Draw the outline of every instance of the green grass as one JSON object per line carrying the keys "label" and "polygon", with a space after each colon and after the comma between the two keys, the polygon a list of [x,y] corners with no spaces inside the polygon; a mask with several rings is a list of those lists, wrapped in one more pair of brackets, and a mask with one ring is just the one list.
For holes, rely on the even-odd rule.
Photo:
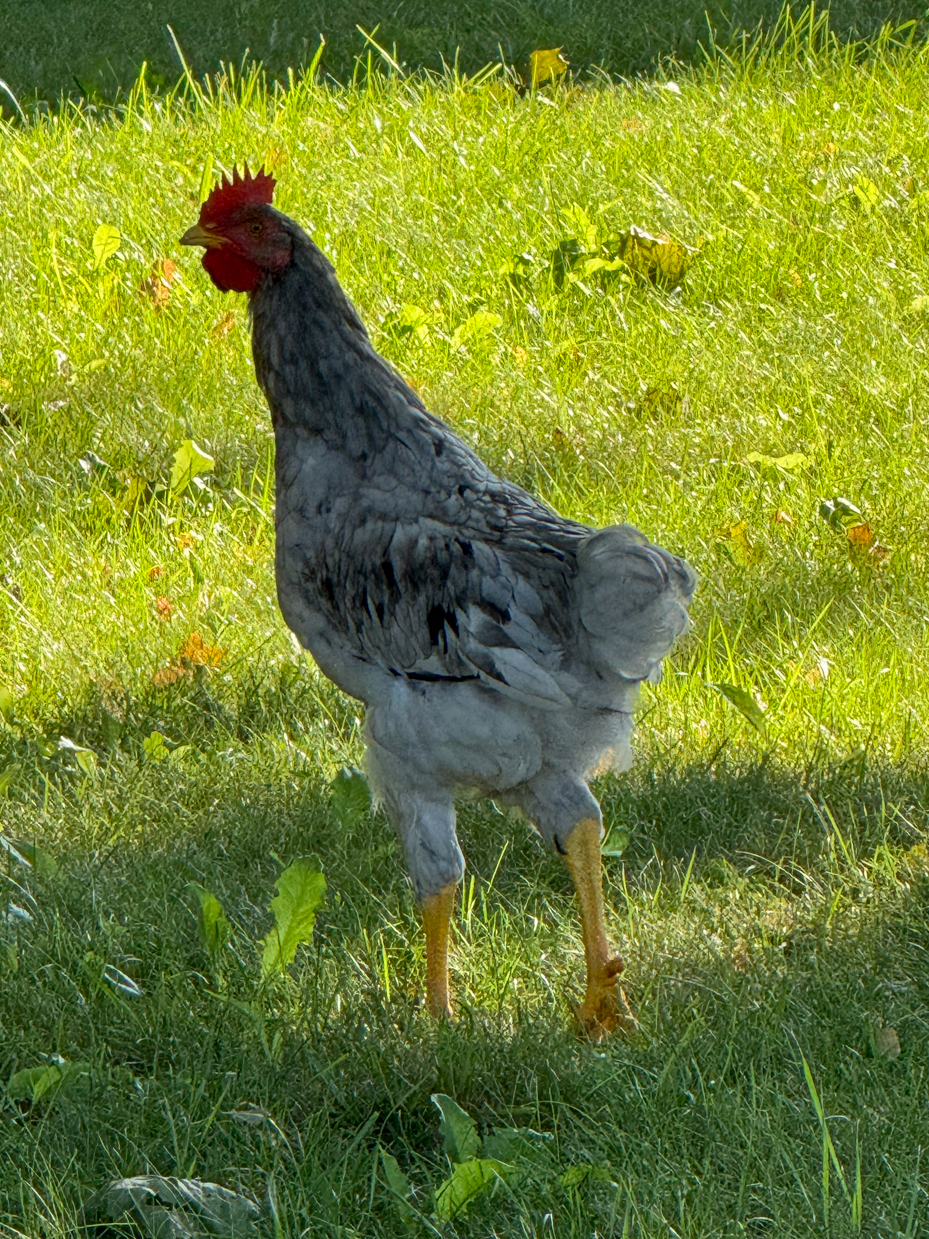
{"label": "green grass", "polygon": [[[477,1201],[446,1233],[480,1236],[845,1236],[855,1231],[856,1158],[860,1158],[861,1234],[916,1239],[927,1231],[929,691],[927,625],[929,174],[925,113],[929,60],[924,46],[810,50],[799,36],[782,52],[653,81],[519,96],[503,84],[369,79],[342,91],[306,84],[269,97],[255,78],[215,84],[212,98],[135,96],[121,115],[74,111],[2,132],[0,272],[0,824],[8,837],[33,839],[58,862],[55,875],[3,860],[3,901],[26,911],[0,924],[0,1081],[54,1053],[90,1066],[78,1082],[32,1107],[0,1099],[0,1225],[8,1235],[72,1235],[81,1201],[110,1178],[152,1170],[238,1185],[275,1202],[278,1233],[346,1238],[409,1234],[378,1169],[378,1143],[410,1174],[425,1219],[446,1168],[431,1091],[453,1094],[483,1128],[526,1125],[553,1135],[549,1154],[514,1185]],[[360,758],[356,709],[293,648],[274,605],[270,425],[252,376],[244,304],[218,295],[177,238],[195,217],[205,160],[219,170],[245,158],[274,164],[281,206],[313,229],[386,354],[488,461],[571,516],[597,523],[626,518],[692,561],[702,577],[692,628],[639,716],[638,766],[598,785],[609,823],[632,833],[625,856],[607,861],[612,931],[628,962],[628,993],[643,1018],[640,1037],[592,1047],[573,1038],[565,1001],[580,983],[581,953],[568,876],[522,827],[479,805],[461,812],[469,868],[454,959],[461,1019],[436,1030],[418,1007],[423,945],[397,845],[382,819],[354,813],[338,826],[327,788],[337,769]],[[580,228],[577,206],[608,231],[636,224],[702,247],[679,294],[622,280],[554,285],[548,257]],[[330,887],[314,940],[283,980],[257,994],[258,946],[280,868],[308,852],[320,856]],[[194,880],[221,897],[234,934],[218,965],[202,953],[187,883]],[[885,553],[857,553],[818,508],[837,495],[857,505]],[[202,489],[166,491],[174,452],[190,437],[216,459]],[[192,632],[225,652],[217,665],[156,684]],[[141,285],[159,257],[180,264],[169,304],[158,312]],[[713,684],[755,691],[768,707],[758,734]],[[101,223],[120,229],[120,251],[95,270],[91,240]],[[455,349],[453,334],[480,307],[501,322]],[[106,982],[106,966],[125,972],[145,993],[133,997]],[[160,762],[143,745],[154,731],[182,750]],[[578,1164],[605,1169],[574,1188],[557,1177]],[[897,1030],[900,1057],[880,1053],[881,1026]],[[836,1160],[825,1143],[804,1063],[822,1106]],[[253,1126],[232,1115],[251,1105],[271,1116]],[[524,283],[499,273],[521,253]],[[781,467],[747,457],[803,455]]]}

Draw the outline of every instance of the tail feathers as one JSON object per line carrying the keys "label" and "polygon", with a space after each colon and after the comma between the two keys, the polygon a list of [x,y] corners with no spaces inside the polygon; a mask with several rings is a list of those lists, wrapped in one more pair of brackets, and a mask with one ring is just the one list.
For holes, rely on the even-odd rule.
{"label": "tail feathers", "polygon": [[669,653],[677,636],[688,628],[687,610],[696,584],[696,574],[686,562],[652,544],[632,526],[611,526],[595,533],[583,543],[578,553],[580,621],[587,632],[594,662],[627,679],[659,681],[661,660]]}

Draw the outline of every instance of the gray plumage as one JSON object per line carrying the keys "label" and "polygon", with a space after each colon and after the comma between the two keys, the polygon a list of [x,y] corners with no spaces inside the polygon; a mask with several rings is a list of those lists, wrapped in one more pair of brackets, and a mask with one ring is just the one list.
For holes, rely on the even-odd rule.
{"label": "gray plumage", "polygon": [[292,261],[281,271],[267,273],[251,297],[255,370],[272,412],[276,441],[276,571],[279,601],[285,620],[328,677],[367,706],[365,730],[368,775],[402,836],[416,893],[423,899],[462,875],[463,861],[455,833],[455,795],[486,795],[521,808],[558,848],[579,819],[600,816],[585,779],[605,761],[622,770],[630,760],[631,715],[641,679],[658,680],[661,661],[685,626],[695,578],[689,566],[627,525],[598,530],[561,518],[519,487],[498,477],[435,416],[374,350],[359,317],[342,292],[330,264],[296,224],[268,208],[293,239]]}

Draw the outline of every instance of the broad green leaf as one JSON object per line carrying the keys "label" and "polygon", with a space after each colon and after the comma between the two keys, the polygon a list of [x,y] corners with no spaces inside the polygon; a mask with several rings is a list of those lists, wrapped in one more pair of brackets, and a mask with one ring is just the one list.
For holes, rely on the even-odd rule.
{"label": "broad green leaf", "polygon": [[554,1138],[551,1133],[543,1133],[527,1127],[516,1129],[503,1127],[494,1129],[482,1142],[482,1157],[511,1164],[515,1161],[528,1161],[536,1163],[550,1159]]}
{"label": "broad green leaf", "polygon": [[423,342],[427,342],[430,335],[429,326],[430,316],[426,310],[416,304],[404,304],[398,313],[385,321],[385,330],[398,339],[409,336],[414,335]]}
{"label": "broad green leaf", "polygon": [[861,523],[862,514],[859,508],[846,498],[839,496],[820,501],[819,514],[830,526],[838,531],[843,531],[847,525]]}
{"label": "broad green leaf", "polygon": [[452,348],[457,349],[463,344],[470,342],[479,342],[483,340],[501,325],[503,320],[500,315],[484,309],[479,309],[455,330],[452,340]]}
{"label": "broad green leaf", "polygon": [[858,175],[852,187],[852,191],[855,197],[867,213],[871,213],[879,206],[881,197],[879,188],[874,181],[863,175]]}
{"label": "broad green leaf", "polygon": [[168,756],[170,751],[165,743],[165,738],[161,733],[154,731],[142,741],[142,746],[147,758],[152,761],[160,761],[165,760]]}
{"label": "broad green leaf", "polygon": [[743,716],[760,734],[764,735],[765,729],[764,709],[752,693],[740,687],[726,683],[715,683],[714,687],[736,707]]}
{"label": "broad green leaf", "polygon": [[118,229],[108,224],[101,224],[95,231],[92,242],[95,269],[100,269],[119,248],[121,241],[121,235]]}
{"label": "broad green leaf", "polygon": [[35,845],[27,841],[0,835],[0,847],[20,863],[33,868],[37,874],[44,876],[54,876],[58,870],[58,866],[53,857]]}
{"label": "broad green leaf", "polygon": [[192,440],[184,440],[174,456],[169,486],[172,494],[182,493],[197,475],[211,471],[214,467],[214,459],[205,452]]}
{"label": "broad green leaf", "polygon": [[624,826],[614,826],[601,842],[600,849],[602,855],[616,857],[621,857],[628,847],[631,840],[631,832]]}
{"label": "broad green leaf", "polygon": [[411,1206],[412,1190],[408,1179],[401,1169],[396,1159],[380,1145],[379,1153],[386,1182],[391,1194],[398,1212],[403,1222],[410,1225],[415,1219],[415,1213]]}
{"label": "broad green leaf", "polygon": [[432,1094],[431,1100],[441,1113],[440,1129],[444,1150],[451,1160],[460,1163],[475,1157],[480,1146],[480,1141],[475,1121],[450,1097],[444,1094]]}
{"label": "broad green leaf", "polygon": [[809,464],[809,457],[803,453],[790,453],[782,456],[774,457],[752,450],[745,459],[750,463],[754,463],[764,467],[789,473],[800,469]]}
{"label": "broad green leaf", "polygon": [[362,772],[354,768],[343,767],[332,781],[329,788],[331,808],[339,824],[345,827],[356,825],[367,816],[371,808],[371,793],[366,779]]}
{"label": "broad green leaf", "polygon": [[0,796],[4,795],[8,792],[14,781],[20,769],[19,763],[12,763],[0,771]]}
{"label": "broad green leaf", "polygon": [[187,889],[197,897],[197,917],[201,943],[208,956],[215,962],[218,958],[230,935],[230,926],[218,898],[201,885],[191,881]]}
{"label": "broad green leaf", "polygon": [[585,1182],[592,1181],[601,1182],[610,1180],[610,1173],[606,1168],[587,1165],[575,1165],[567,1168],[563,1173],[558,1176],[558,1184],[563,1187],[576,1187]]}
{"label": "broad green leaf", "polygon": [[12,1076],[7,1085],[6,1091],[11,1100],[25,1101],[34,1104],[44,1097],[53,1095],[89,1072],[89,1064],[85,1062],[69,1062],[62,1060],[19,1071]]}
{"label": "broad green leaf", "polygon": [[61,735],[58,745],[59,750],[73,753],[79,767],[85,774],[90,775],[95,774],[97,761],[95,752],[74,742],[67,737]]}
{"label": "broad green leaf", "polygon": [[14,702],[14,698],[10,689],[0,684],[0,717],[10,724],[13,720]]}
{"label": "broad green leaf", "polygon": [[552,49],[537,49],[530,54],[530,83],[533,88],[548,82],[555,82],[564,76],[568,69],[570,63],[561,55],[561,47]]}
{"label": "broad green leaf", "polygon": [[473,1200],[484,1193],[493,1189],[501,1182],[507,1182],[512,1173],[511,1167],[495,1159],[472,1159],[456,1164],[451,1175],[440,1185],[435,1194],[435,1216],[441,1222],[449,1221],[465,1211]]}
{"label": "broad green leaf", "polygon": [[108,1228],[123,1233],[141,1233],[149,1239],[191,1239],[195,1236],[211,1235],[219,1239],[257,1239],[260,1209],[252,1199],[218,1184],[191,1179],[143,1175],[114,1181],[88,1199],[82,1211],[85,1220],[92,1224],[109,1223],[118,1225]]}
{"label": "broad green leaf", "polygon": [[595,249],[598,243],[598,227],[590,218],[586,211],[578,204],[574,203],[562,210],[562,216],[572,229],[579,243],[584,249],[591,251]]}
{"label": "broad green leaf", "polygon": [[275,928],[264,938],[261,969],[264,979],[283,971],[293,960],[300,945],[312,940],[316,912],[323,903],[326,881],[315,858],[299,858],[280,874],[276,884],[279,893],[271,902],[270,907],[275,919]]}

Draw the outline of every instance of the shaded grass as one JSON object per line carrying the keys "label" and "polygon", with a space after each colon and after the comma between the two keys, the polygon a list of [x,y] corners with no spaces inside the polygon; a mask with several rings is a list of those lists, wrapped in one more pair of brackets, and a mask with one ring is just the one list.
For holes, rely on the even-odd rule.
{"label": "shaded grass", "polygon": [[[852,1212],[835,1179],[824,1187],[821,1130],[801,1064],[808,1061],[849,1184],[860,1149],[866,1233],[926,1234],[927,873],[926,660],[926,233],[925,49],[883,47],[865,63],[838,49],[676,78],[521,98],[501,83],[372,81],[340,92],[304,84],[270,98],[257,79],[219,83],[211,100],[151,99],[140,86],[124,115],[103,121],[76,112],[3,134],[0,177],[12,192],[0,235],[0,684],[10,692],[0,730],[0,823],[9,835],[37,839],[59,862],[57,877],[5,860],[5,899],[27,913],[0,924],[0,1080],[54,1052],[91,1066],[83,1081],[32,1111],[0,1102],[0,1222],[13,1234],[69,1233],[81,1200],[110,1176],[157,1170],[237,1184],[274,1201],[282,1234],[406,1234],[377,1170],[378,1141],[410,1172],[424,1216],[445,1169],[429,1092],[450,1092],[486,1126],[525,1124],[554,1134],[549,1159],[511,1189],[475,1204],[456,1231],[476,1235],[804,1235],[828,1232],[852,1233]],[[525,831],[487,806],[465,808],[461,827],[469,862],[454,963],[463,1013],[457,1026],[434,1030],[417,1006],[423,947],[396,843],[378,818],[336,824],[325,789],[337,768],[359,758],[357,711],[290,644],[273,602],[269,426],[252,376],[243,306],[220,298],[175,240],[195,215],[206,156],[220,169],[246,157],[275,167],[281,207],[312,227],[387,356],[492,464],[580,520],[629,519],[691,560],[702,575],[693,628],[639,717],[641,762],[627,778],[600,783],[607,820],[632,832],[627,854],[608,863],[614,930],[644,1027],[640,1039],[597,1047],[577,1043],[564,1016],[582,961],[566,873]],[[577,229],[576,205],[613,230],[635,223],[702,247],[680,293],[623,282],[555,285],[547,268],[552,249]],[[314,944],[279,985],[256,995],[257,947],[280,866],[308,851],[321,855],[331,888]],[[216,891],[235,928],[219,970],[199,950],[187,882]],[[890,555],[858,557],[818,513],[821,499],[851,498]],[[167,493],[172,453],[190,436],[216,457],[204,489]],[[156,684],[192,631],[225,652],[218,664]],[[757,691],[767,705],[765,735],[757,735],[712,685],[723,680]],[[170,255],[182,273],[160,313],[141,288],[154,260]],[[481,306],[501,317],[497,329],[456,349],[453,334]],[[100,222],[120,228],[119,254],[95,270],[90,241]],[[578,1188],[558,1185],[557,1174],[580,1163],[607,1169]],[[155,730],[186,751],[159,763],[143,747]],[[104,965],[119,967],[145,991],[133,999],[106,982]],[[903,1050],[894,1061],[874,1049],[881,1025],[896,1028]],[[806,457],[790,467],[748,461],[750,452]],[[525,253],[527,280],[514,285],[500,268]],[[268,1111],[255,1126],[234,1116],[247,1105]],[[60,735],[92,751],[82,767]]]}
{"label": "shaded grass", "polygon": [[[344,83],[362,68],[368,49],[357,27],[377,32],[377,38],[410,72],[425,68],[436,72],[456,62],[463,72],[473,73],[501,57],[524,70],[534,48],[560,46],[579,72],[594,66],[627,76],[652,70],[663,58],[698,59],[712,37],[724,46],[739,42],[745,33],[776,26],[781,0],[734,0],[705,4],[687,0],[626,0],[620,5],[607,0],[592,0],[580,6],[567,0],[512,0],[504,5],[478,0],[411,0],[386,5],[370,0],[332,6],[309,0],[192,0],[180,5],[165,0],[105,6],[94,0],[1,0],[5,36],[0,51],[0,74],[26,107],[36,98],[56,104],[61,94],[101,101],[125,96],[147,61],[153,83],[173,84],[182,68],[168,26],[174,31],[195,73],[215,73],[222,63],[238,66],[243,60],[259,59],[273,76],[286,83],[288,70],[309,66],[322,34],[327,44],[321,71]],[[894,26],[925,19],[924,6],[909,0],[833,0],[830,10],[832,28],[842,40],[872,38],[885,22]],[[0,93],[0,105],[12,106]]]}

